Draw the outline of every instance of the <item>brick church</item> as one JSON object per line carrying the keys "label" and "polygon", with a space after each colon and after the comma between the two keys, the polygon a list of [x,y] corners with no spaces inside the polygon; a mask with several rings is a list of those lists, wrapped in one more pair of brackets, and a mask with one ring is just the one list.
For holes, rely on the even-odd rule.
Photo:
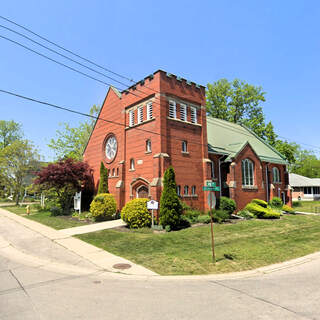
{"label": "brick church", "polygon": [[94,170],[94,179],[96,188],[99,182],[99,169],[102,160],[109,171],[109,191],[115,195],[120,210],[131,199],[139,197],[155,199],[159,201],[162,188],[162,178],[165,170],[172,164],[176,174],[177,192],[180,198],[190,206],[204,210],[208,209],[207,192],[201,190],[207,181],[214,181],[221,189],[215,193],[217,197],[226,196],[236,200],[238,210],[242,208],[255,197],[268,201],[276,196],[282,198],[285,203],[291,203],[291,192],[288,182],[287,164],[282,155],[244,126],[206,116],[205,87],[161,70],[159,70],[122,92],[110,87],[102,106],[100,113],[84,153],[84,158]]}

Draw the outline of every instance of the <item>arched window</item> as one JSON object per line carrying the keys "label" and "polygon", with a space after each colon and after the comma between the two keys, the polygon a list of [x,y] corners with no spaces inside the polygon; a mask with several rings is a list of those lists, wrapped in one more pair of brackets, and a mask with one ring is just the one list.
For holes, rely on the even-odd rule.
{"label": "arched window", "polygon": [[133,158],[131,159],[130,160],[130,170],[135,170],[135,163]]}
{"label": "arched window", "polygon": [[112,176],[115,176],[115,168],[113,168],[112,171]]}
{"label": "arched window", "polygon": [[192,186],[191,190],[191,194],[194,195],[196,195],[196,186]]}
{"label": "arched window", "polygon": [[281,182],[280,177],[279,169],[277,167],[273,167],[273,182],[275,183],[279,183]]}
{"label": "arched window", "polygon": [[215,177],[215,171],[214,168],[215,170],[214,165],[215,165],[213,161],[212,160],[210,164],[211,166],[211,179],[214,179]]}
{"label": "arched window", "polygon": [[245,186],[253,186],[254,184],[254,165],[252,161],[248,159],[244,159],[246,160],[242,160],[242,185]]}
{"label": "arched window", "polygon": [[184,187],[184,195],[188,195],[189,193],[189,188],[186,184]]}
{"label": "arched window", "polygon": [[116,175],[119,176],[119,168],[117,168],[116,171]]}
{"label": "arched window", "polygon": [[176,186],[177,195],[180,196],[181,196],[181,186],[179,185]]}
{"label": "arched window", "polygon": [[151,140],[149,139],[147,140],[146,141],[146,152],[151,152],[152,151],[151,144]]}

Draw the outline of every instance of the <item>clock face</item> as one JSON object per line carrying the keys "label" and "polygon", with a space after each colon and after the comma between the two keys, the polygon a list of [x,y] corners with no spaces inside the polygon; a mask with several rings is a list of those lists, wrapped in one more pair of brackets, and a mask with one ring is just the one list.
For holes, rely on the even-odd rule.
{"label": "clock face", "polygon": [[105,149],[106,158],[110,161],[111,161],[115,158],[117,151],[117,141],[114,135],[112,135],[107,139]]}

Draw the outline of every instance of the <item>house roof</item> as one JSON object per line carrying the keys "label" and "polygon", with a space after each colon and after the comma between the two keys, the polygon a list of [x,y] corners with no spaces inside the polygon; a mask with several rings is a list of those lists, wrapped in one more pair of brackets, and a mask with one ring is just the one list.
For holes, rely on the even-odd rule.
{"label": "house roof", "polygon": [[266,142],[249,129],[242,125],[233,123],[223,120],[207,116],[207,125],[208,147],[209,153],[215,153],[229,156],[225,160],[230,160],[238,155],[247,144],[249,144],[257,155],[261,161],[282,164],[287,164],[287,162],[283,156]]}
{"label": "house roof", "polygon": [[292,173],[290,173],[289,176],[289,184],[293,187],[312,187],[310,186],[320,187],[320,179],[318,178],[310,178],[296,174]]}

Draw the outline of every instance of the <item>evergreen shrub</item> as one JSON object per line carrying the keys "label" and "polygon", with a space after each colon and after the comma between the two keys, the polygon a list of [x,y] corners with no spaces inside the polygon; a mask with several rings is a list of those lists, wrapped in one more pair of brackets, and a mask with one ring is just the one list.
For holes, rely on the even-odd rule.
{"label": "evergreen shrub", "polygon": [[131,228],[138,228],[149,227],[151,226],[152,218],[150,213],[147,208],[147,203],[150,199],[142,198],[138,198],[130,201],[126,203],[121,212],[121,217],[124,222],[126,222],[130,229]]}
{"label": "evergreen shrub", "polygon": [[91,203],[90,207],[90,211],[94,220],[96,221],[100,221],[111,220],[115,217],[116,211],[116,201],[113,195],[108,193],[101,193],[96,196]]}
{"label": "evergreen shrub", "polygon": [[105,193],[109,193],[108,188],[108,169],[105,167],[103,162],[101,160],[100,171],[100,177],[98,189],[98,194]]}
{"label": "evergreen shrub", "polygon": [[249,211],[245,209],[242,210],[237,213],[237,215],[244,218],[245,219],[251,219],[255,218],[254,214]]}
{"label": "evergreen shrub", "polygon": [[227,197],[220,197],[219,204],[218,208],[226,212],[230,215],[236,210],[236,204],[234,200]]}
{"label": "evergreen shrub", "polygon": [[164,173],[163,184],[163,189],[160,200],[160,207],[159,220],[161,224],[165,229],[168,224],[171,230],[175,230],[179,229],[180,222],[182,213],[182,206],[176,191],[175,173],[173,168],[169,167]]}
{"label": "evergreen shrub", "polygon": [[283,211],[287,213],[294,214],[295,212],[295,210],[294,209],[287,205],[283,205],[282,210]]}
{"label": "evergreen shrub", "polygon": [[273,207],[278,208],[282,208],[283,204],[282,200],[278,197],[274,197],[270,202],[270,205]]}
{"label": "evergreen shrub", "polygon": [[254,199],[250,202],[253,203],[254,203],[259,205],[265,208],[267,208],[268,204],[266,201],[259,199]]}
{"label": "evergreen shrub", "polygon": [[217,210],[212,210],[208,213],[210,216],[212,212],[213,221],[220,224],[228,220],[230,217],[229,213],[225,211],[219,209]]}
{"label": "evergreen shrub", "polygon": [[211,219],[210,216],[206,215],[199,215],[197,218],[197,222],[200,223],[202,223],[206,224],[210,223]]}

